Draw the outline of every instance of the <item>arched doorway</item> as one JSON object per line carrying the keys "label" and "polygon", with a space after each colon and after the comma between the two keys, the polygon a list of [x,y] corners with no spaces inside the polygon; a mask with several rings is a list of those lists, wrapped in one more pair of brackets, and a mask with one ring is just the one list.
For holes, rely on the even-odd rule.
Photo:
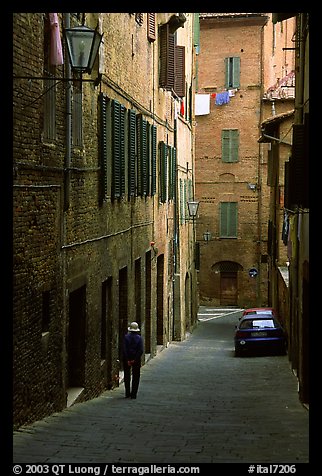
{"label": "arched doorway", "polygon": [[220,305],[225,306],[238,306],[238,271],[243,269],[241,265],[235,262],[229,261],[222,261],[216,263],[212,268],[215,273],[220,272]]}

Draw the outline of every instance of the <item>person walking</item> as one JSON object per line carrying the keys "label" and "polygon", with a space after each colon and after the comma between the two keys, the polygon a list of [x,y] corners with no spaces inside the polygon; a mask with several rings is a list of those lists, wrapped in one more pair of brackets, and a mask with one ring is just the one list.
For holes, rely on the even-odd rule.
{"label": "person walking", "polygon": [[[139,334],[140,330],[137,322],[132,322],[128,328],[128,332],[123,339],[123,362],[124,374],[125,396],[127,398],[136,399],[138,389],[140,380],[141,357],[143,353],[143,339]],[[131,375],[132,377],[132,389],[131,386]]]}

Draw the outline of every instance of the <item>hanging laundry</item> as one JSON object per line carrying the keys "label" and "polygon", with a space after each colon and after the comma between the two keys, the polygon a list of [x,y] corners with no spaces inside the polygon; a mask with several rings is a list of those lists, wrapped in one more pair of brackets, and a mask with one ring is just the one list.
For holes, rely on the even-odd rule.
{"label": "hanging laundry", "polygon": [[282,231],[282,240],[285,246],[286,245],[287,247],[288,243],[289,225],[289,219],[288,214],[285,210],[284,212],[283,224]]}
{"label": "hanging laundry", "polygon": [[49,13],[49,18],[51,30],[51,45],[50,60],[52,65],[63,65],[63,58],[62,45],[60,33],[59,22],[57,13]]}
{"label": "hanging laundry", "polygon": [[215,104],[217,105],[221,105],[229,103],[230,100],[229,91],[223,91],[225,92],[218,93],[217,92],[216,97]]}
{"label": "hanging laundry", "polygon": [[185,101],[181,100],[180,112],[181,116],[184,116],[184,102]]}
{"label": "hanging laundry", "polygon": [[210,94],[195,94],[195,115],[205,115],[210,113]]}

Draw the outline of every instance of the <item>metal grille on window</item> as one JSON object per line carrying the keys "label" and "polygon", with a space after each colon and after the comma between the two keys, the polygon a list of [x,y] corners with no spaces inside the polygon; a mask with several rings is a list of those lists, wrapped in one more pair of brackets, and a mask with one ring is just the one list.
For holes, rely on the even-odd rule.
{"label": "metal grille on window", "polygon": [[141,13],[135,13],[135,19],[137,23],[141,26],[143,23],[143,15],[145,14]]}

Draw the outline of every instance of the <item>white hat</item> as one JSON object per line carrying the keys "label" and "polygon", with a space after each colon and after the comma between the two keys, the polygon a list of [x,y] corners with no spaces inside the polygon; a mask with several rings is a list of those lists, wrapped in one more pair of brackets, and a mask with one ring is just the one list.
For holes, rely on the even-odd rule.
{"label": "white hat", "polygon": [[137,322],[132,322],[128,328],[128,331],[133,332],[140,332],[139,326],[138,326]]}

